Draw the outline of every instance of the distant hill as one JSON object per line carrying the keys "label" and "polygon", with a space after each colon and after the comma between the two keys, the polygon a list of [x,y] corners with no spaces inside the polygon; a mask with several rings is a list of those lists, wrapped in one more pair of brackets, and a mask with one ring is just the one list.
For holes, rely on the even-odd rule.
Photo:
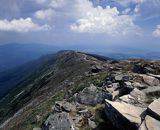
{"label": "distant hill", "polygon": [[[43,68],[48,67],[47,64],[51,65],[54,64],[55,60],[59,57],[60,57],[61,54],[65,54],[67,52],[73,52],[71,51],[63,50],[65,51],[60,51],[57,53],[53,54],[49,54],[41,57],[35,60],[22,65],[2,72],[0,72],[0,97],[4,96],[8,91],[16,86],[20,83],[27,79],[27,83],[30,78],[30,77],[34,78],[36,75],[36,71],[40,71],[38,73],[42,70],[39,68]],[[106,61],[104,60],[109,60],[111,59],[103,56],[99,56],[94,54],[85,54],[87,55],[92,57],[92,56],[100,60]],[[68,58],[66,57],[65,57],[66,59]],[[30,76],[32,75],[34,77]],[[29,75],[29,78],[26,77],[28,77]]]}
{"label": "distant hill", "polygon": [[112,58],[117,59],[122,59],[120,60],[127,59],[146,59],[155,60],[159,60],[160,58],[160,52],[148,52],[146,53],[102,53],[102,55]]}
{"label": "distant hill", "polygon": [[16,67],[12,69],[7,70],[2,72],[0,72],[0,97],[1,97],[5,94],[11,89],[26,78],[26,77],[31,74],[29,73],[34,73],[32,72],[37,70],[35,69],[39,69],[40,65],[41,66],[50,59],[51,56],[53,61],[54,55],[55,54],[49,54],[51,55],[47,54],[49,55],[43,56],[40,58],[36,60],[32,61],[20,66]]}
{"label": "distant hill", "polygon": [[10,69],[23,64],[36,59],[44,55],[57,52],[58,48],[50,45],[40,44],[21,44],[11,43],[9,44],[1,45],[0,48],[0,72]]}

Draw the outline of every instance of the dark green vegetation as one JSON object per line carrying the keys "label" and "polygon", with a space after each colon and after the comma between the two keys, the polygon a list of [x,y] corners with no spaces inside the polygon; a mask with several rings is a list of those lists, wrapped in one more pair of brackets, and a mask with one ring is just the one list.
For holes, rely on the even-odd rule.
{"label": "dark green vegetation", "polygon": [[[2,76],[1,80],[4,82],[1,82],[2,87],[3,85],[4,91],[11,89],[9,93],[0,101],[1,105],[0,106],[1,117],[9,117],[6,115],[9,115],[13,113],[23,106],[24,104],[30,100],[31,100],[31,92],[34,92],[41,87],[48,82],[46,79],[47,78],[53,73],[51,72],[49,72],[49,74],[42,77],[43,76],[42,74],[46,72],[48,68],[47,69],[47,65],[45,69],[43,66],[45,63],[49,63],[50,61],[55,62],[56,59],[54,57],[56,56],[52,55],[48,55],[48,56],[42,58],[32,63],[30,63],[13,70],[14,71],[9,71],[5,74],[8,76],[9,75],[8,79],[6,79],[6,80],[8,84],[5,84],[5,79],[4,81]],[[8,104],[6,106],[6,102],[10,104]],[[34,83],[32,84],[29,83]],[[54,58],[51,58],[52,57]]]}

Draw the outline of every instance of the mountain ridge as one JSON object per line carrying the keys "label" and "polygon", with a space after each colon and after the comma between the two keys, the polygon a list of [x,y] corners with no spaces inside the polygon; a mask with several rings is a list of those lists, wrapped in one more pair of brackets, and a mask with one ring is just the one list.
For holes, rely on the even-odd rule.
{"label": "mountain ridge", "polygon": [[[51,55],[51,59],[46,62],[45,65],[46,66],[54,64],[55,61],[56,62],[57,62],[55,66],[57,66],[57,65],[59,66],[55,69],[55,74],[57,70],[56,69],[59,68],[59,67],[63,69],[59,71],[55,77],[54,76],[52,77],[58,80],[58,81],[53,83],[55,84],[59,83],[64,80],[64,78],[59,80],[57,79],[60,75],[65,74],[65,71],[67,71],[67,75],[72,75],[71,74],[71,72],[75,71],[77,69],[76,66],[76,65],[81,66],[80,63],[83,66],[88,66],[88,67],[81,67],[82,70],[78,72],[75,73],[77,74],[85,71],[82,69],[88,69],[89,67],[89,64],[83,63],[82,63],[84,59],[85,60],[86,60],[84,56],[86,54],[76,52],[74,51],[62,51],[56,54],[58,55],[56,59],[58,60],[56,61],[54,58],[56,57],[53,57],[53,60]],[[37,75],[41,77],[39,81],[42,82],[44,77],[42,76],[45,74],[41,74],[47,72],[48,68],[48,66],[46,70],[43,66],[42,68],[43,64],[38,70],[40,70],[43,72],[36,72],[35,70],[32,72],[35,76],[36,74],[37,73],[39,74]],[[27,86],[27,85],[25,85],[26,82],[30,82],[29,83],[34,81],[35,80],[31,81],[29,79],[25,80],[27,77],[21,82],[23,83],[18,83],[23,85],[21,86]],[[8,97],[7,97],[8,95],[1,100],[1,104],[3,104],[3,102],[8,102],[8,100],[11,98],[9,97],[13,97],[12,95]],[[24,94],[23,89],[21,90],[21,87],[17,87],[22,85],[17,85],[16,89],[17,88],[20,88],[20,89],[19,91],[18,89],[19,95],[22,91],[22,94]],[[41,95],[41,92],[42,91],[45,93],[44,90],[41,90],[40,92],[39,90],[39,95],[36,90],[36,95],[39,96]],[[45,76],[48,78],[50,77],[49,75],[52,74],[50,75],[54,74],[49,70],[48,75]],[[70,64],[71,65],[73,65],[71,64],[75,65],[75,70],[73,67],[71,71]],[[11,90],[12,93],[16,93],[17,90],[15,89]],[[68,65],[70,70],[67,70],[67,63]],[[33,90],[28,90],[32,92],[33,92],[34,89],[34,87]],[[21,104],[25,104],[26,101],[24,100],[25,101]],[[53,71],[54,69],[55,68],[50,69]],[[46,85],[46,83],[48,81],[44,81]],[[33,88],[29,86],[29,89]],[[18,110],[16,107],[15,111]],[[23,95],[22,100],[23,100],[24,96]],[[6,100],[6,97],[8,98],[10,98]],[[10,107],[13,109],[13,106]],[[65,68],[63,68],[64,66],[65,64]],[[54,65],[53,66],[50,67],[54,67]],[[70,78],[72,76],[68,77]],[[26,92],[25,96],[27,94]],[[53,62],[53,63],[49,63],[52,62]],[[74,63],[77,62],[79,63]],[[40,87],[42,86],[37,86]],[[28,91],[27,89],[26,91]],[[43,86],[43,83],[42,84]],[[17,95],[18,93],[16,94]],[[20,100],[19,101],[20,103]]]}
{"label": "mountain ridge", "polygon": [[[157,76],[160,72],[160,65],[159,61],[139,60],[116,60],[99,56],[97,55],[80,52],[72,51],[62,51],[58,53],[53,55],[49,55],[48,59],[37,67],[37,69],[34,68],[32,72],[21,81],[17,84],[15,88],[8,93],[0,102],[0,123],[1,121],[0,129],[5,130],[32,130],[36,127],[43,130],[50,130],[47,125],[47,120],[52,124],[53,122],[49,118],[56,118],[55,111],[62,115],[69,109],[68,106],[63,107],[64,103],[63,102],[72,103],[70,104],[73,108],[76,107],[76,111],[74,110],[70,113],[73,119],[75,119],[77,115],[79,119],[83,114],[82,122],[78,123],[80,129],[84,130],[89,129],[88,122],[96,121],[96,128],[99,130],[107,129],[122,130],[117,128],[109,121],[113,118],[107,118],[103,115],[111,116],[108,113],[104,114],[104,99],[112,100],[112,102],[107,102],[111,104],[116,102],[113,101],[119,102],[119,97],[127,96],[130,92],[134,91],[141,91],[147,87],[149,88],[149,85],[158,85],[159,81],[153,77],[148,77],[148,73],[152,74],[152,76]],[[143,102],[140,106],[145,107],[152,102],[156,95],[149,95],[149,98],[147,98],[147,102]],[[93,114],[94,118],[90,118],[89,114]],[[134,90],[132,83],[136,87],[134,88],[140,90]],[[144,91],[146,92],[150,91],[150,89]],[[146,82],[149,80],[154,82]],[[61,104],[63,109],[61,111]],[[89,113],[84,110],[87,109]],[[61,128],[63,126],[56,126]],[[136,102],[134,105],[137,106]],[[63,116],[68,116],[66,114]],[[87,123],[85,123],[87,118]],[[60,100],[62,103],[59,103]],[[41,119],[39,122],[39,118]],[[58,122],[55,124],[59,124]]]}

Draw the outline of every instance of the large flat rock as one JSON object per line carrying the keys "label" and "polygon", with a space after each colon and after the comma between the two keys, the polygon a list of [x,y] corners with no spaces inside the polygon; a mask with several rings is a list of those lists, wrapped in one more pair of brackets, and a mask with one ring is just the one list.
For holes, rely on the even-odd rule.
{"label": "large flat rock", "polygon": [[146,95],[146,101],[150,103],[155,100],[155,99],[160,97],[160,86],[152,86],[154,87],[149,87],[146,89],[142,90]]}
{"label": "large flat rock", "polygon": [[114,125],[119,129],[124,130],[134,130],[138,129],[141,123],[141,116],[144,111],[144,109],[143,108],[134,106],[135,105],[128,104],[124,102],[114,102],[107,100],[106,99],[106,103],[105,112],[107,117],[113,124]]}
{"label": "large flat rock", "polygon": [[160,98],[156,100],[155,100],[148,106],[147,111],[149,114],[151,116],[159,120],[160,120]]}
{"label": "large flat rock", "polygon": [[145,75],[141,75],[143,79],[143,80],[147,85],[151,86],[155,86],[159,85],[159,80],[156,78],[151,76]]}
{"label": "large flat rock", "polygon": [[142,91],[148,96],[160,96],[160,86],[154,86],[152,87],[147,88],[143,90]]}
{"label": "large flat rock", "polygon": [[160,121],[157,120],[149,116],[146,116],[145,119],[139,129],[140,130],[160,130]]}
{"label": "large flat rock", "polygon": [[136,88],[131,92],[132,93],[123,96],[118,99],[118,100],[122,101],[126,103],[133,104],[134,106],[145,107],[146,107],[145,100],[146,97],[144,92],[139,90]]}

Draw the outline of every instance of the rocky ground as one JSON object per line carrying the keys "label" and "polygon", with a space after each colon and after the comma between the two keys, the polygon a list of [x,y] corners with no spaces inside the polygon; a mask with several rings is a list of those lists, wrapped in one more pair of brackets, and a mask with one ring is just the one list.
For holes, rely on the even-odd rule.
{"label": "rocky ground", "polygon": [[[118,68],[118,71],[111,71],[110,75],[106,79],[100,86],[96,86],[92,84],[81,91],[73,95],[74,100],[69,102],[66,100],[61,101],[57,101],[53,107],[53,113],[49,115],[46,121],[43,123],[42,128],[35,128],[34,130],[64,130],[95,129],[105,129],[126,130],[159,130],[160,128],[160,83],[159,78],[160,80],[160,75],[151,74],[150,71],[157,73],[153,68],[144,67],[140,64],[135,66],[132,72],[124,73],[122,72],[121,68]],[[101,124],[96,120],[97,113],[95,111],[101,108],[101,112],[106,115],[104,115],[105,118],[103,122],[104,124],[100,127]],[[103,66],[92,66],[91,74],[85,75],[88,76],[95,75],[101,71],[103,71]]]}
{"label": "rocky ground", "polygon": [[[66,80],[62,83],[69,85],[65,90],[65,94],[63,93],[64,89],[58,93],[58,97],[63,94],[63,98],[54,98],[54,101],[49,102],[49,107],[43,106],[43,111],[38,113],[36,108],[36,115],[33,117],[31,122],[33,127],[34,128],[30,130],[92,130],[135,130],[160,130],[160,65],[160,61],[129,60],[122,61],[110,60],[104,61],[85,54],[80,54],[80,58],[89,63],[90,65],[83,74],[73,78],[75,80]],[[21,127],[18,126],[11,130],[20,130]],[[44,118],[43,115],[47,111],[48,115]],[[8,128],[1,125],[2,129]],[[26,120],[31,119],[26,116]],[[31,109],[34,111],[34,108]],[[27,124],[23,124],[23,126]],[[38,108],[37,106],[34,107]]]}

